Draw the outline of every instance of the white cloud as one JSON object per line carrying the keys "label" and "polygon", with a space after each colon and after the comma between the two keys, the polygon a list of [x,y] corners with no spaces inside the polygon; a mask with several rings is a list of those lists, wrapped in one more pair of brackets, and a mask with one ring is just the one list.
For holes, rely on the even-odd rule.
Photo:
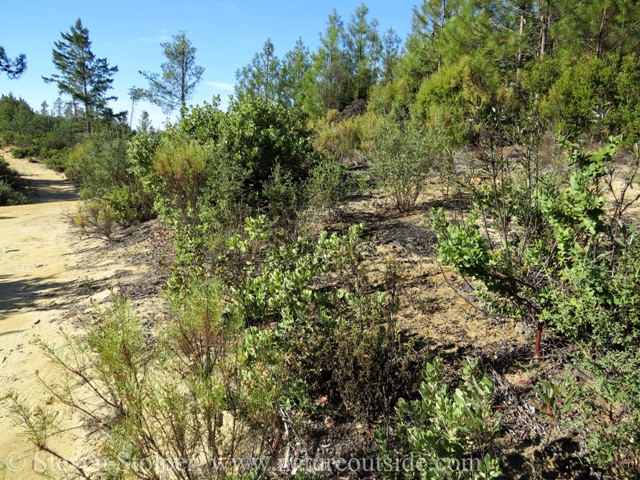
{"label": "white cloud", "polygon": [[234,85],[229,83],[221,82],[205,81],[204,83],[215,88],[220,89],[218,90],[233,91],[234,89]]}

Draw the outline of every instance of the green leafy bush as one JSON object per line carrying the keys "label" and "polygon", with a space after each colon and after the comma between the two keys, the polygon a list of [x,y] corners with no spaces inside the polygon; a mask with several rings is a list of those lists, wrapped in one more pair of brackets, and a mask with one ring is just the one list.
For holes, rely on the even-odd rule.
{"label": "green leafy bush", "polygon": [[84,142],[77,145],[67,158],[66,175],[79,187],[82,198],[89,200],[93,199],[108,204],[115,220],[122,225],[127,226],[137,221],[146,220],[153,217],[153,198],[149,192],[145,191],[142,179],[131,169],[127,154],[130,136],[125,127],[113,126],[93,132]]}
{"label": "green leafy bush", "polygon": [[34,112],[28,104],[22,99],[17,99],[10,94],[0,96],[0,137],[8,144],[16,146],[15,155],[19,158],[25,158],[29,156],[35,156],[51,160],[52,167],[59,171],[63,171],[65,167],[64,157],[78,141],[78,133],[82,131],[82,126],[73,120]]}
{"label": "green leafy bush", "polygon": [[0,156],[0,206],[11,205],[18,205],[28,203],[31,201],[25,193],[18,174],[15,170],[11,168],[4,158]]}
{"label": "green leafy bush", "polygon": [[444,141],[440,134],[434,130],[427,131],[416,122],[409,122],[399,125],[388,119],[375,142],[370,155],[376,176],[381,185],[391,194],[395,207],[401,212],[408,212],[414,209],[419,196],[425,186],[425,180],[433,164],[442,156],[446,155]]}
{"label": "green leafy bush", "polygon": [[330,221],[337,219],[340,213],[339,208],[347,198],[361,190],[364,178],[354,173],[349,173],[347,167],[334,160],[328,159],[323,159],[310,170],[309,177],[307,181],[307,193],[311,208]]}
{"label": "green leafy bush", "polygon": [[[460,384],[452,395],[444,379],[444,370],[441,358],[436,358],[423,370],[423,381],[419,386],[420,399],[407,402],[401,398],[397,405],[399,424],[395,437],[388,437],[379,429],[377,436],[384,452],[393,448],[413,455],[415,461],[421,460],[423,468],[418,474],[419,478],[432,479],[488,479],[500,476],[500,460],[491,457],[485,449],[500,430],[501,414],[493,408],[493,387],[491,382],[484,374],[479,380],[476,367],[469,361],[462,367]],[[417,472],[405,472],[408,478],[412,478]]]}
{"label": "green leafy bush", "polygon": [[[632,478],[638,468],[633,466],[639,456],[635,441],[640,433],[634,412],[636,402],[625,386],[617,381],[618,369],[633,390],[640,380],[637,370],[614,366],[616,359],[636,365],[635,352],[640,344],[640,318],[637,306],[640,302],[637,235],[636,225],[624,213],[640,196],[627,196],[637,182],[640,165],[637,155],[623,176],[618,175],[611,163],[617,146],[613,143],[594,151],[586,151],[568,144],[571,168],[563,176],[556,172],[540,172],[536,157],[529,157],[526,148],[523,157],[511,160],[495,156],[495,150],[486,151],[487,177],[492,180],[476,191],[475,212],[463,225],[450,225],[441,210],[435,212],[433,227],[438,239],[437,248],[441,262],[454,266],[461,274],[482,284],[476,293],[491,307],[502,313],[537,322],[536,355],[542,356],[540,341],[544,325],[580,346],[572,359],[597,380],[578,387],[595,396],[583,402],[576,400],[576,404],[587,420],[599,426],[584,433],[584,440],[589,446],[583,454],[605,471],[622,461],[626,466],[627,478]],[[603,407],[619,411],[615,425],[595,421],[595,412]],[[615,200],[606,203],[603,191],[609,191]],[[491,227],[498,235],[485,234]]]}
{"label": "green leafy bush", "polygon": [[287,108],[277,102],[271,102],[252,96],[247,96],[242,99],[232,101],[226,113],[219,112],[216,104],[193,108],[181,122],[180,129],[200,142],[212,142],[225,150],[229,157],[251,172],[249,179],[254,185],[259,185],[270,177],[277,164],[284,171],[290,171],[297,177],[315,156],[311,141],[311,133],[306,127],[304,114],[296,108]]}

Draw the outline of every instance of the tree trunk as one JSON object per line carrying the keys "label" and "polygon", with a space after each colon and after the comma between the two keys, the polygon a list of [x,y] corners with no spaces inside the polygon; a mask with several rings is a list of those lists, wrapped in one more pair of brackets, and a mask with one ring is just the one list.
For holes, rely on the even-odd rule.
{"label": "tree trunk", "polygon": [[544,56],[547,52],[547,46],[549,30],[549,25],[550,21],[549,16],[550,4],[550,0],[545,0],[544,2],[542,15],[541,16],[541,27],[540,38],[539,55]]}
{"label": "tree trunk", "polygon": [[538,323],[536,335],[535,346],[535,353],[537,358],[542,358],[541,345],[541,340],[543,329],[543,323],[539,321]]}
{"label": "tree trunk", "polygon": [[600,24],[599,32],[597,36],[596,53],[596,58],[600,59],[603,55],[603,44],[604,32],[606,24],[607,16],[607,9],[605,6]]}
{"label": "tree trunk", "polygon": [[523,42],[524,31],[526,23],[527,2],[526,0],[519,6],[520,12],[520,21],[518,39],[517,67],[516,70],[516,83],[519,78],[520,69],[522,68],[523,58],[522,46]]}

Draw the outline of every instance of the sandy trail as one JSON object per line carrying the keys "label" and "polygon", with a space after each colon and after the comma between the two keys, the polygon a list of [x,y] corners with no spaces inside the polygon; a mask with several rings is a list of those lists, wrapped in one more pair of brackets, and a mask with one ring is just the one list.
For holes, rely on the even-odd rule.
{"label": "sandy trail", "polygon": [[[33,204],[16,206],[0,207],[0,398],[12,391],[18,392],[32,404],[51,401],[44,397],[37,375],[47,375],[51,370],[51,366],[39,347],[40,340],[55,341],[65,312],[65,305],[71,298],[78,280],[78,273],[73,267],[77,259],[71,257],[79,240],[72,230],[68,215],[76,210],[78,197],[72,185],[60,174],[48,169],[42,164],[14,158],[5,150],[1,154],[29,183],[36,195]],[[0,410],[0,478],[39,478],[33,470],[35,452],[21,434],[22,429],[15,426],[4,410]]]}
{"label": "sandy trail", "polygon": [[[88,439],[79,414],[61,404],[43,387],[39,376],[50,384],[60,380],[60,372],[43,353],[41,344],[59,345],[63,340],[61,330],[68,335],[82,334],[96,307],[107,306],[115,292],[130,297],[140,317],[153,322],[164,319],[167,304],[160,297],[160,289],[165,280],[159,274],[158,267],[161,257],[157,242],[167,235],[159,223],[149,222],[129,232],[119,242],[111,243],[97,238],[81,239],[69,216],[77,210],[78,196],[71,184],[63,176],[39,164],[13,158],[6,149],[0,153],[26,180],[37,194],[34,205],[0,207],[0,400],[11,392],[16,392],[32,406],[57,410],[61,429],[66,430],[47,441],[47,446],[78,464],[96,457],[97,438]],[[55,478],[66,478],[65,474],[75,473],[71,467],[42,452],[38,453],[24,435],[24,428],[16,426],[0,402],[0,480],[43,478],[39,474],[46,465]]]}

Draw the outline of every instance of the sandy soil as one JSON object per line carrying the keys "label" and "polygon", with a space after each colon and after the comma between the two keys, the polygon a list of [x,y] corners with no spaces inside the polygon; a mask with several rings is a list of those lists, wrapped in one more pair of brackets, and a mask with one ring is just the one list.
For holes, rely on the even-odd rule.
{"label": "sandy soil", "polygon": [[[98,239],[82,239],[68,216],[77,210],[78,196],[71,184],[64,177],[41,164],[13,158],[7,149],[0,153],[27,181],[34,194],[34,204],[0,208],[0,399],[15,391],[32,406],[50,405],[59,412],[60,427],[69,430],[52,438],[48,445],[67,458],[80,459],[91,455],[92,445],[86,441],[86,432],[81,428],[79,418],[68,409],[56,403],[38,377],[54,382],[60,374],[42,351],[41,342],[56,345],[62,342],[61,330],[70,335],[80,334],[84,321],[98,304],[109,301],[111,296],[120,291],[128,295],[144,287],[145,292],[134,304],[139,308],[146,303],[144,316],[154,316],[164,308],[149,306],[160,302],[158,288],[149,295],[148,279],[152,277],[154,285],[162,282],[151,275],[145,258],[136,261],[144,247],[140,238],[153,236],[147,230],[134,241],[113,243]],[[43,478],[34,470],[42,470],[42,459],[55,471],[60,469],[51,456],[36,452],[24,435],[24,428],[15,425],[5,408],[0,404],[0,480]]]}
{"label": "sandy soil", "polygon": [[[71,184],[60,174],[46,168],[41,164],[13,158],[7,150],[1,154],[28,182],[35,195],[33,204],[16,206],[0,207],[0,388],[3,396],[14,390],[33,403],[44,398],[38,377],[51,371],[51,366],[39,347],[39,340],[54,341],[64,317],[65,307],[78,275],[74,268],[76,260],[71,257],[78,239],[73,233],[67,215],[76,209],[78,197]],[[7,478],[36,478],[29,465],[33,460],[30,444],[20,435],[22,429],[13,424],[5,410],[0,415],[0,458],[5,464]]]}

